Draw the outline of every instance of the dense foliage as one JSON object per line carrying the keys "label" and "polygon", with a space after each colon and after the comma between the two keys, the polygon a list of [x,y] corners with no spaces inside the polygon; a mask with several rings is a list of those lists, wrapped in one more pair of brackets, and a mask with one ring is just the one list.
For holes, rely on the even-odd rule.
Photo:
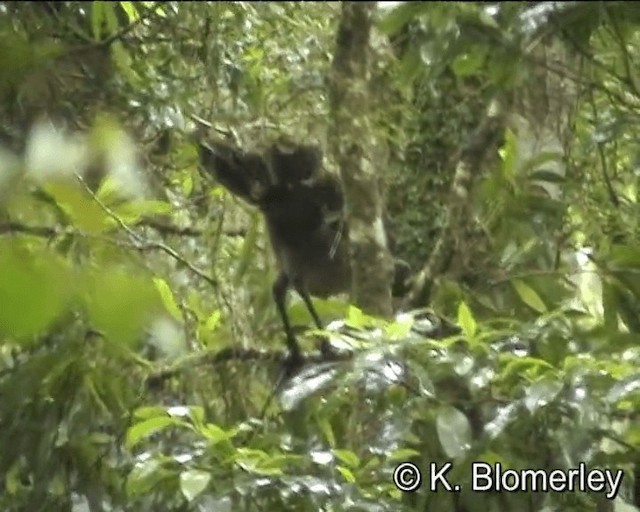
{"label": "dense foliage", "polygon": [[[328,145],[336,113],[330,109],[331,71],[343,9],[339,3],[121,2],[0,2],[0,444],[0,509],[8,511],[201,511],[270,510],[382,511],[637,510],[640,506],[640,334],[639,149],[634,127],[640,122],[640,9],[633,3],[378,3],[367,71],[369,160],[385,190],[393,250],[420,271],[439,248],[447,247],[447,266],[437,266],[427,304],[438,313],[404,312],[391,321],[369,316],[342,297],[315,301],[328,330],[301,337],[310,356],[301,374],[283,380],[282,330],[271,298],[274,264],[259,214],[200,173],[192,133],[196,122],[253,148],[284,135]],[[625,471],[619,494],[613,500],[604,493],[471,492],[469,465],[478,460],[513,469],[611,468]],[[448,480],[463,487],[461,493],[428,492],[428,474],[419,492],[402,494],[393,484],[394,467],[405,461],[422,467],[453,461]],[[486,146],[484,155],[462,151],[496,100],[506,114],[499,147]],[[329,361],[311,350],[318,335],[330,338],[344,356]],[[289,309],[296,324],[310,323],[304,304],[294,300]],[[468,190],[454,190],[455,172],[472,169]],[[334,172],[337,164],[328,148],[324,164]]]}

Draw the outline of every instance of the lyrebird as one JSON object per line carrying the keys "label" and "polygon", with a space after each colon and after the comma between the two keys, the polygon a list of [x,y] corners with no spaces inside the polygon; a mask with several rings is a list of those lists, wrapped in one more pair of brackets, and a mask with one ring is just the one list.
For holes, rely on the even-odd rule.
{"label": "lyrebird", "polygon": [[[282,141],[273,144],[263,153],[246,151],[225,142],[200,140],[198,144],[201,167],[233,194],[258,207],[264,216],[270,241],[279,269],[279,274],[273,285],[273,296],[284,327],[291,361],[301,361],[301,352],[286,310],[286,293],[291,286],[300,294],[318,329],[323,327],[310,296],[324,297],[348,291],[351,284],[351,270],[347,244],[348,230],[343,211],[344,200],[340,184],[335,177],[322,171],[322,153],[318,146],[291,143]],[[398,260],[395,266],[394,292],[399,292],[408,276],[408,265]]]}

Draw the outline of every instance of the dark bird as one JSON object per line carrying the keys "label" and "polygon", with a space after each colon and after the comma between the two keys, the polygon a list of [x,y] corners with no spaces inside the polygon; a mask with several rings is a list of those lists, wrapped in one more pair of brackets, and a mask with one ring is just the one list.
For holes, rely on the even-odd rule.
{"label": "dark bird", "polygon": [[[344,201],[340,184],[336,178],[322,171],[322,151],[316,146],[280,142],[273,144],[263,153],[245,151],[225,142],[203,142],[198,143],[201,167],[232,193],[258,208],[264,216],[271,245],[277,261],[279,273],[273,285],[273,297],[284,326],[291,361],[301,361],[301,353],[286,310],[287,291],[292,287],[299,293],[318,328],[322,328],[322,324],[311,299],[311,295],[323,298],[350,290],[351,268],[346,242],[348,231],[343,212]],[[408,277],[408,264],[397,261],[394,292],[401,291]]]}

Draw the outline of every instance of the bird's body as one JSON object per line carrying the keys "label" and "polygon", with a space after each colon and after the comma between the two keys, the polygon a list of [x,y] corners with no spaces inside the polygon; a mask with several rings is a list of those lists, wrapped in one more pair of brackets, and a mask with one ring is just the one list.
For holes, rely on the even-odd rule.
{"label": "bird's body", "polygon": [[290,185],[284,187],[276,193],[266,196],[259,206],[264,215],[270,242],[280,270],[288,276],[294,286],[304,288],[312,295],[322,298],[349,290],[351,277],[349,257],[344,241],[347,235],[345,225],[342,221],[342,196],[337,182],[325,177],[323,181],[310,184]]}
{"label": "bird's body", "polygon": [[283,148],[280,144],[273,144],[264,155],[244,151],[224,143],[199,143],[201,165],[231,192],[258,207],[264,216],[270,241],[280,272],[273,286],[274,299],[284,325],[291,358],[299,360],[302,356],[289,321],[285,305],[287,290],[292,287],[301,295],[318,328],[322,325],[309,296],[313,295],[323,298],[349,290],[351,283],[351,265],[347,248],[348,230],[343,213],[344,200],[340,184],[335,177],[322,172],[322,152],[315,146],[295,145]]}
{"label": "bird's body", "polygon": [[314,229],[305,229],[304,225],[292,225],[288,223],[279,223],[267,217],[266,223],[272,248],[274,252],[280,270],[290,277],[293,285],[297,281],[312,295],[324,298],[328,296],[348,291],[351,280],[350,264],[345,245],[342,241],[342,237],[346,235],[337,228],[329,225],[321,224]]}

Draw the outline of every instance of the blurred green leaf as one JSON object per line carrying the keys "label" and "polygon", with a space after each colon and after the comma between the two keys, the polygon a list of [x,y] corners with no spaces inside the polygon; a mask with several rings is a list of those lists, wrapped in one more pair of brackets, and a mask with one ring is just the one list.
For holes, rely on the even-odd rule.
{"label": "blurred green leaf", "polygon": [[472,48],[467,52],[455,58],[452,65],[452,68],[455,74],[462,77],[466,76],[470,76],[478,72],[484,64],[486,58],[487,48],[478,46],[480,47]]}
{"label": "blurred green leaf", "polygon": [[511,281],[514,288],[523,302],[536,311],[540,313],[547,313],[547,307],[535,290],[518,278]]}
{"label": "blurred green leaf", "polygon": [[95,274],[90,281],[90,287],[88,291],[87,305],[90,316],[96,327],[104,332],[107,338],[112,342],[128,345],[142,340],[143,330],[160,311],[162,302],[160,296],[151,279],[133,275],[120,269],[103,269],[99,274]]}
{"label": "blurred green leaf", "polygon": [[64,312],[76,291],[74,275],[64,260],[45,247],[29,249],[28,245],[5,239],[0,241],[0,315],[0,333],[13,339],[23,339],[40,334]]}
{"label": "blurred green leaf", "polygon": [[413,2],[402,2],[401,4],[395,7],[391,8],[388,12],[384,14],[378,25],[381,32],[389,36],[393,35],[400,31],[403,27],[416,18],[420,13],[425,11],[425,7]]}
{"label": "blurred green leaf", "polygon": [[95,41],[100,41],[102,38],[102,28],[106,18],[105,14],[105,10],[108,6],[106,2],[98,1],[93,1],[91,4],[91,21],[92,33]]}
{"label": "blurred green leaf", "polygon": [[47,183],[43,188],[55,201],[60,208],[66,213],[75,227],[92,234],[99,234],[103,232],[113,225],[113,221],[109,215],[87,192],[78,182],[67,180],[51,182]]}

